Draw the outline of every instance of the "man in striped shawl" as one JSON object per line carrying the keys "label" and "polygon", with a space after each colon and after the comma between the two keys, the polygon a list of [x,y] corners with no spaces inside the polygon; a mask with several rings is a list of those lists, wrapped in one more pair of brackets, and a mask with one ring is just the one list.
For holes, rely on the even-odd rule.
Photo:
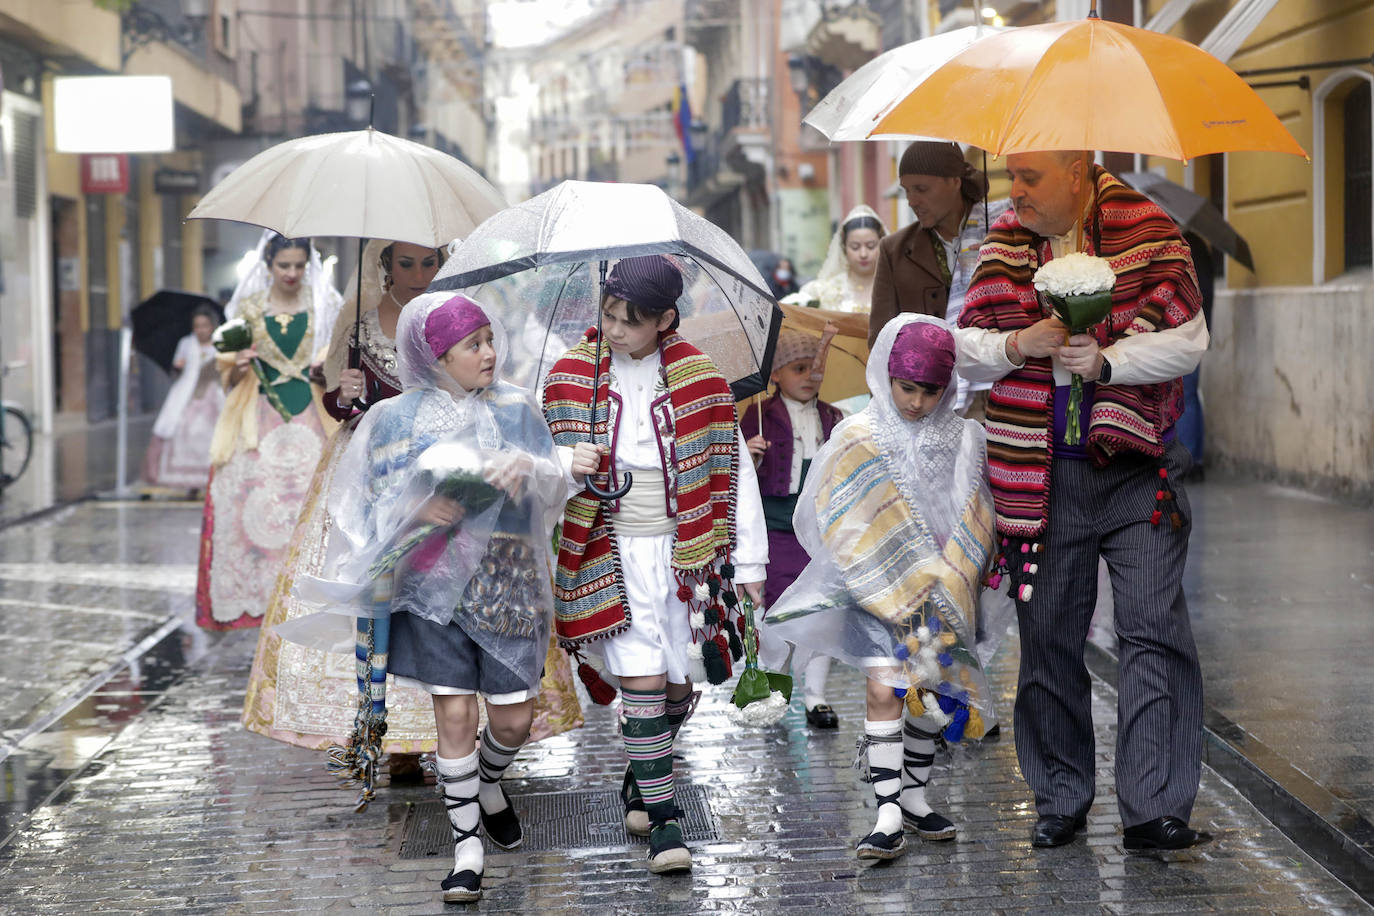
{"label": "man in striped shawl", "polygon": [[[1209,342],[1189,248],[1164,212],[1076,151],[1008,155],[1013,207],[990,228],[959,321],[959,371],[972,382],[993,381],[987,415],[989,472],[1003,554],[1017,602],[1022,652],[1014,721],[1019,763],[1035,795],[1039,818],[1032,832],[1033,846],[1056,846],[1069,842],[1083,826],[1096,789],[1090,687],[1082,652],[1095,604],[1098,557],[1105,559],[1111,574],[1120,657],[1116,790],[1126,849],[1183,848],[1211,838],[1187,826],[1200,778],[1202,684],[1181,581],[1187,550],[1190,510],[1177,478],[1190,464],[1172,429],[1181,411],[1181,378],[1195,367]],[[1088,332],[1071,336],[1032,285],[1034,271],[1050,259],[1080,250],[1107,259],[1116,277],[1110,316]],[[1077,446],[1065,444],[1071,375],[1085,380]]]}

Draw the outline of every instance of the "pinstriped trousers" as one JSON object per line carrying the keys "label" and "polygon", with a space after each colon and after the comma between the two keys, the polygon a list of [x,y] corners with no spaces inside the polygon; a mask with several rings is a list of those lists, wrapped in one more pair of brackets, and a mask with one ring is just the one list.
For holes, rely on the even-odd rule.
{"label": "pinstriped trousers", "polygon": [[[1017,755],[1025,779],[1034,792],[1038,814],[1078,816],[1086,813],[1095,795],[1095,753],[1089,675],[1084,662],[1084,648],[1096,601],[1098,554],[1106,561],[1112,586],[1119,651],[1118,725],[1114,781],[1122,824],[1128,827],[1169,814],[1188,821],[1199,785],[1202,737],[1202,682],[1182,584],[1191,520],[1187,499],[1176,479],[1191,463],[1182,444],[1169,444],[1164,460],[1185,526],[1174,530],[1166,516],[1157,527],[1149,523],[1160,482],[1157,462],[1142,456],[1122,456],[1101,470],[1084,460],[1060,459],[1052,464],[1049,517],[1029,602],[1017,602],[1022,652],[1014,719]],[[1019,580],[1021,553],[1012,553]]]}

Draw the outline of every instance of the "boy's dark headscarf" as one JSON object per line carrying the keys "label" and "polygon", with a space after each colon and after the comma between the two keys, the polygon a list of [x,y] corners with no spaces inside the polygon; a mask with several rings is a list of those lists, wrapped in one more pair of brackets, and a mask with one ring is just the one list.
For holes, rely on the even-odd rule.
{"label": "boy's dark headscarf", "polygon": [[649,255],[622,259],[612,269],[605,285],[606,293],[634,304],[637,308],[654,313],[661,313],[670,308],[676,308],[678,298],[682,295],[683,281],[681,273],[675,265],[662,255]]}

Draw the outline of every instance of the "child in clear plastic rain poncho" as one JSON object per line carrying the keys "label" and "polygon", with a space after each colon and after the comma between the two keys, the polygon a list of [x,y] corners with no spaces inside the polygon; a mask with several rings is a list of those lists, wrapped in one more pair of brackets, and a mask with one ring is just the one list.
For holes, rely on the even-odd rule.
{"label": "child in clear plastic rain poncho", "polygon": [[994,545],[992,502],[986,481],[986,447],[982,427],[953,413],[955,344],[947,325],[939,319],[909,314],[896,317],[880,331],[865,372],[873,398],[861,412],[841,422],[815,458],[794,517],[795,532],[812,559],[797,581],[769,608],[764,630],[806,649],[833,656],[864,671],[868,677],[867,716],[859,754],[866,759],[878,807],[876,826],[857,846],[859,858],[891,859],[905,851],[904,825],[926,839],[952,840],[956,826],[929,807],[924,796],[939,733],[951,741],[983,736],[983,716],[991,712],[989,688],[974,646],[976,600]]}
{"label": "child in clear plastic rain poncho", "polygon": [[[399,373],[405,392],[372,408],[361,422],[336,473],[329,504],[337,526],[323,578],[302,591],[342,612],[390,619],[388,667],[399,683],[422,687],[433,695],[438,736],[437,774],[455,838],[454,869],[442,884],[445,902],[478,900],[484,861],[480,829],[502,848],[519,846],[523,832],[499,779],[526,739],[548,644],[553,604],[550,588],[550,534],[567,494],[565,461],[575,476],[580,466],[571,450],[562,459],[529,392],[496,378],[496,367],[504,364],[504,331],[470,299],[445,293],[420,296],[402,312],[397,335]],[[477,694],[485,699],[489,725],[477,740]],[[595,449],[587,445],[585,469],[595,468]]]}

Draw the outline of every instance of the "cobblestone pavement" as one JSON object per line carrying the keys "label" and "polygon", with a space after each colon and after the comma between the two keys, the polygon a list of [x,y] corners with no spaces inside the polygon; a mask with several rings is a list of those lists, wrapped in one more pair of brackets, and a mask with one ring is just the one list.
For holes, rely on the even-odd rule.
{"label": "cobblestone pavement", "polygon": [[[1017,770],[1008,721],[1001,739],[938,764],[932,797],[962,828],[955,844],[912,843],[908,855],[890,864],[860,865],[851,846],[872,824],[871,794],[850,768],[862,715],[862,686],[853,672],[835,669],[831,697],[843,720],[837,734],[808,734],[795,707],[782,728],[742,731],[726,721],[723,690],[712,691],[682,734],[680,779],[707,788],[721,838],[695,845],[693,874],[662,879],[646,874],[641,844],[488,854],[485,898],[473,911],[544,913],[899,913],[904,912],[1227,913],[1368,912],[1364,903],[1319,868],[1214,774],[1205,773],[1193,823],[1219,833],[1216,843],[1193,851],[1127,856],[1121,848],[1108,751],[1113,746],[1114,694],[1095,683],[1100,795],[1090,814],[1087,837],[1059,850],[1033,850],[1027,841],[1034,810]],[[450,866],[443,858],[400,859],[399,850],[408,804],[433,799],[432,788],[383,789],[368,812],[352,813],[353,794],[325,772],[321,756],[246,733],[237,721],[256,634],[239,632],[215,639],[187,676],[132,717],[106,750],[20,828],[0,853],[0,912],[17,914],[80,913],[457,912],[438,900],[438,883]],[[623,763],[611,710],[595,707],[584,730],[528,748],[514,766],[508,783],[518,811],[536,794],[618,786]],[[994,680],[1008,709],[1017,658],[1014,639],[995,660]]]}

